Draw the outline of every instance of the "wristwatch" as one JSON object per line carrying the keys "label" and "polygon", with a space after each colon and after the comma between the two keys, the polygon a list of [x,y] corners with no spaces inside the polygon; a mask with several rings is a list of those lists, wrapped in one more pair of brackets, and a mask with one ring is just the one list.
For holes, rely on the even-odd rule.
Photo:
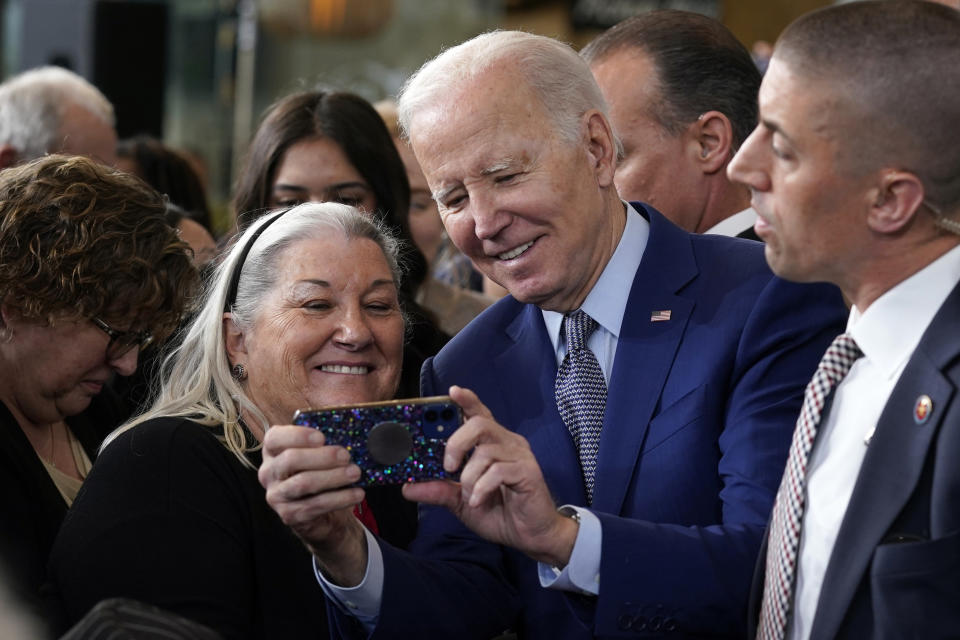
{"label": "wristwatch", "polygon": [[[557,509],[558,513],[563,516],[569,518],[575,522],[579,528],[581,521],[580,515],[578,511],[572,507],[568,506],[562,506]],[[562,572],[563,568],[559,567],[555,565],[551,565],[550,568],[554,572],[555,576],[559,576]]]}
{"label": "wristwatch", "polygon": [[569,506],[560,506],[557,510],[560,514],[571,519],[579,525],[581,521],[580,515],[578,511],[574,508]]}

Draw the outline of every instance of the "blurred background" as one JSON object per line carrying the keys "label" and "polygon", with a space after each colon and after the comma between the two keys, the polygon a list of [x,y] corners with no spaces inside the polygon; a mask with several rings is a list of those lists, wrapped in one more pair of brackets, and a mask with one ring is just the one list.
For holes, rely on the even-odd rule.
{"label": "blurred background", "polygon": [[350,90],[374,101],[394,96],[405,78],[441,49],[492,28],[521,29],[565,40],[578,49],[604,29],[637,12],[660,8],[684,9],[707,14],[724,22],[748,48],[775,40],[780,30],[796,17],[831,0],[0,0],[0,68],[3,78],[33,67],[52,63],[72,69],[94,83],[115,105],[119,138],[148,133],[189,154],[207,187],[216,229],[223,231],[232,224],[227,204],[235,171],[264,109],[276,99],[295,90],[319,85]]}

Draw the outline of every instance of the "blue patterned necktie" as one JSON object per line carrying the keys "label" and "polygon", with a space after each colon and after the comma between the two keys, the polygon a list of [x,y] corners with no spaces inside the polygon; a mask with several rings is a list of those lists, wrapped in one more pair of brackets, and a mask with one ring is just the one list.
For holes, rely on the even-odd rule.
{"label": "blue patterned necktie", "polygon": [[850,334],[846,333],[836,338],[826,352],[806,389],[800,415],[796,424],[785,470],[775,501],[769,528],[765,570],[765,582],[757,638],[759,640],[782,640],[785,636],[792,609],[799,547],[805,503],[807,468],[826,401],[836,387],[845,377],[856,360],[863,354]]}
{"label": "blue patterned necktie", "polygon": [[603,374],[596,357],[585,343],[598,325],[596,321],[580,309],[565,316],[561,330],[565,332],[567,351],[559,368],[555,384],[555,393],[560,414],[575,443],[578,453],[589,505],[592,504],[595,472],[607,393],[607,389]]}

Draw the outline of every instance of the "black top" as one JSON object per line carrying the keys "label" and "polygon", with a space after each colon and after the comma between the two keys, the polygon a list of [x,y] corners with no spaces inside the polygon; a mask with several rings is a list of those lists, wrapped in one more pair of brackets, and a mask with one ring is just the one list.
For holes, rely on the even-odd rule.
{"label": "black top", "polygon": [[415,398],[420,396],[420,372],[424,361],[429,357],[435,356],[451,337],[439,329],[430,312],[419,305],[405,300],[402,304],[406,312],[408,321],[406,341],[404,346],[401,376],[395,398]]}
{"label": "black top", "polygon": [[[126,597],[149,603],[205,624],[228,638],[318,638],[328,633],[322,592],[314,576],[310,554],[267,504],[255,470],[245,467],[217,438],[214,430],[185,419],[162,418],[148,421],[123,434],[102,453],[67,518],[51,555],[51,577],[62,598],[68,624],[76,621],[103,598]],[[386,497],[368,492],[368,502],[385,537],[405,546],[414,533],[416,506],[402,500],[395,486]]]}
{"label": "black top", "polygon": [[[0,563],[17,596],[46,618],[46,612],[41,609],[40,588],[45,578],[47,557],[61,523],[67,511],[67,505],[26,436],[6,406],[0,402]],[[127,417],[121,402],[108,389],[104,389],[81,414],[67,418],[66,422],[83,447],[89,458],[94,461],[101,440]]]}

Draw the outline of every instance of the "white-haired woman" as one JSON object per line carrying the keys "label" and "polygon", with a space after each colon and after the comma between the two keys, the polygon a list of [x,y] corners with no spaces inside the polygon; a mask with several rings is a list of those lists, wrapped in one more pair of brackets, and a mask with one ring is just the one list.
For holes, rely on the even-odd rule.
{"label": "white-haired woman", "polygon": [[[317,637],[326,633],[324,605],[318,601],[309,553],[266,504],[256,476],[260,443],[269,424],[288,424],[297,408],[385,400],[393,397],[400,375],[405,323],[398,299],[397,243],[379,224],[349,206],[327,203],[302,205],[263,217],[242,235],[217,270],[200,313],[186,331],[182,343],[165,362],[160,393],[152,408],[113,433],[57,540],[51,559],[52,576],[66,609],[67,622],[74,622],[100,599],[120,596],[148,602],[203,623],[229,638]],[[369,527],[403,547],[414,534],[416,513],[395,488],[368,491],[356,514]]]}

